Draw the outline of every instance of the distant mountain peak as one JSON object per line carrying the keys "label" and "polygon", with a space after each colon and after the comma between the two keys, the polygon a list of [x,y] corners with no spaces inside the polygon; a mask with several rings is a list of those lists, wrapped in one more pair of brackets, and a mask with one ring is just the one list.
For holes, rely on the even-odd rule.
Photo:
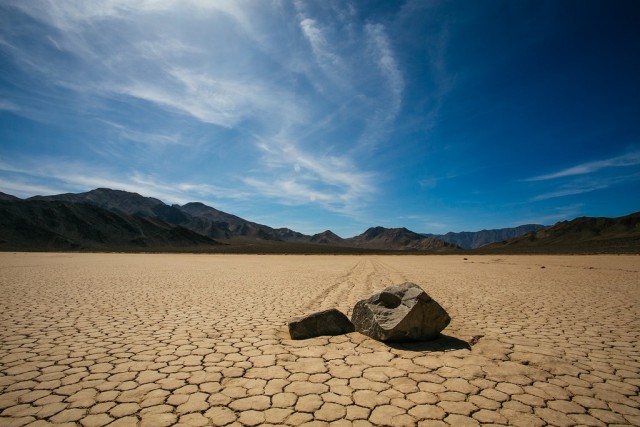
{"label": "distant mountain peak", "polygon": [[354,244],[358,247],[376,249],[416,250],[448,250],[457,249],[456,245],[448,243],[435,237],[426,237],[410,230],[404,227],[396,228],[388,228],[377,226],[368,229],[360,235],[346,240]]}
{"label": "distant mountain peak", "polygon": [[189,202],[181,206],[184,208],[184,207],[195,208],[212,209],[216,209],[211,206],[205,204],[201,202]]}
{"label": "distant mountain peak", "polygon": [[339,236],[330,230],[326,230],[322,232],[317,235],[328,236],[335,237],[339,237]]}
{"label": "distant mountain peak", "polygon": [[195,212],[199,212],[212,211],[219,212],[218,210],[201,202],[190,202],[180,206],[181,205],[176,205],[176,207],[183,210]]}
{"label": "distant mountain peak", "polygon": [[1,192],[0,193],[0,200],[5,200],[12,201],[21,200],[21,199],[15,196]]}
{"label": "distant mountain peak", "polygon": [[345,240],[330,230],[326,230],[311,236],[310,241],[314,243],[339,245],[344,244]]}
{"label": "distant mountain peak", "polygon": [[475,232],[449,232],[443,235],[438,235],[424,234],[424,236],[429,236],[436,237],[445,241],[459,246],[465,249],[475,249],[491,243],[497,242],[514,238],[522,235],[528,232],[535,231],[544,228],[544,225],[534,224],[526,224],[515,227],[496,229],[485,229]]}

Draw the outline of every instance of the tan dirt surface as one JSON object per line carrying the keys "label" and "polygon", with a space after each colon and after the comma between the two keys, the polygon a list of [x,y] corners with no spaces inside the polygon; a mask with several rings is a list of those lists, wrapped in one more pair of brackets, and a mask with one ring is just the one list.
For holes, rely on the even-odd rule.
{"label": "tan dirt surface", "polygon": [[[46,425],[119,426],[295,425],[334,426],[401,425],[465,425],[567,426],[640,425],[640,256],[466,256],[364,256],[290,256],[118,254],[0,254],[0,259],[0,426]],[[417,282],[448,311],[453,319],[444,336],[431,343],[389,346],[356,333],[298,341],[288,339],[286,323],[292,317],[335,306],[349,315],[354,303],[389,285],[406,281]]]}

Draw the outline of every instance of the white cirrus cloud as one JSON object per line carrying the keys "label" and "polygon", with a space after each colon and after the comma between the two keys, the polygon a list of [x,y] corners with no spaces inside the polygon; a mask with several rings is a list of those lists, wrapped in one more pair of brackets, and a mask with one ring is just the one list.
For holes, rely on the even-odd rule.
{"label": "white cirrus cloud", "polygon": [[552,191],[545,192],[530,199],[532,201],[539,201],[562,197],[582,194],[604,189],[621,184],[640,180],[640,172],[624,175],[600,178],[590,178],[573,180],[556,188]]}
{"label": "white cirrus cloud", "polygon": [[[156,195],[168,195],[181,201],[184,193],[232,199],[231,193],[264,197],[279,202],[305,201],[335,212],[354,212],[365,205],[377,190],[378,173],[368,170],[362,160],[375,145],[384,144],[403,105],[406,84],[387,24],[361,19],[354,5],[340,3],[270,2],[235,0],[112,0],[79,2],[35,0],[31,2],[7,0],[0,8],[16,15],[0,32],[0,50],[20,72],[8,77],[13,87],[26,89],[1,95],[0,109],[22,114],[31,119],[74,127],[84,119],[86,135],[74,140],[81,150],[127,163],[112,164],[93,174],[73,167],[65,171],[48,170],[46,175],[72,189],[103,185],[145,193],[144,183]],[[211,146],[210,156],[215,164],[215,144],[232,146],[234,153],[245,151],[225,164],[205,172],[179,171],[179,158],[167,165],[175,169],[176,193],[163,189],[164,180],[144,180],[133,174],[121,175],[122,170],[144,171],[145,158],[157,159],[167,152],[177,156],[181,145],[205,153],[204,143]],[[150,156],[131,160],[131,143]],[[230,192],[205,184],[209,182],[229,184]],[[179,176],[196,176],[193,183],[180,183]],[[147,164],[147,174],[156,167]]]}
{"label": "white cirrus cloud", "polygon": [[579,164],[553,173],[536,176],[528,179],[525,181],[543,181],[572,176],[590,174],[606,168],[624,167],[640,165],[640,151],[636,151],[611,158]]}
{"label": "white cirrus cloud", "polygon": [[4,100],[0,99],[0,110],[5,111],[15,112],[19,112],[21,110],[19,106],[12,102],[7,100]]}
{"label": "white cirrus cloud", "polygon": [[348,156],[321,155],[313,154],[292,143],[282,136],[267,141],[259,140],[256,144],[263,152],[262,165],[278,178],[274,180],[266,180],[256,176],[247,177],[242,180],[261,194],[281,200],[289,204],[302,204],[315,201],[331,211],[343,213],[356,213],[360,204],[374,193],[376,178],[374,174],[358,170]]}
{"label": "white cirrus cloud", "polygon": [[[13,178],[3,180],[2,188],[9,190],[19,190],[21,194],[53,194],[63,192],[87,191],[96,188],[108,188],[134,192],[147,196],[154,197],[170,203],[186,203],[194,201],[208,201],[212,198],[216,199],[216,205],[227,203],[234,200],[243,200],[248,198],[251,194],[236,188],[222,187],[207,183],[178,181],[174,182],[168,182],[156,176],[133,170],[125,173],[115,174],[108,169],[58,158],[41,159],[36,162],[28,161],[18,166],[0,162],[0,172]],[[12,181],[20,185],[10,185]]]}
{"label": "white cirrus cloud", "polygon": [[367,24],[365,28],[368,35],[373,46],[374,56],[376,62],[383,75],[387,81],[390,92],[391,106],[389,109],[387,120],[393,120],[398,113],[400,109],[405,85],[403,77],[398,65],[388,37],[383,24]]}

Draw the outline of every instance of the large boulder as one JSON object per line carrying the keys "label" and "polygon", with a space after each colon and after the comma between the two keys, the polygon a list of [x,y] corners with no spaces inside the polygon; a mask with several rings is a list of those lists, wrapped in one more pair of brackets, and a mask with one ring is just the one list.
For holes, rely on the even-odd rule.
{"label": "large boulder", "polygon": [[334,308],[292,319],[289,323],[289,332],[292,339],[304,339],[326,335],[340,335],[356,331],[354,326],[345,314]]}
{"label": "large boulder", "polygon": [[351,320],[358,332],[380,341],[423,341],[435,339],[439,334],[450,322],[450,315],[419,286],[413,283],[407,282],[402,284],[391,286],[365,300],[358,301],[354,308]]}

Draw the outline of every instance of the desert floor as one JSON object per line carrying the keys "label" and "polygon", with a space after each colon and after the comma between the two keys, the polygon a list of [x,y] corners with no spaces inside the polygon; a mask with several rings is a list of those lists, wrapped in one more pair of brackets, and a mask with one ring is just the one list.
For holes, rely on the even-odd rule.
{"label": "desert floor", "polygon": [[[362,256],[297,256],[113,254],[4,254],[0,254],[0,426],[80,425],[84,426],[245,425],[455,425],[640,425],[640,256],[466,256]],[[286,327],[289,318],[332,306],[350,314],[354,303],[388,285],[406,281],[417,282],[442,305],[454,319],[442,337],[430,343],[389,346],[356,333],[301,341],[289,340]]]}

